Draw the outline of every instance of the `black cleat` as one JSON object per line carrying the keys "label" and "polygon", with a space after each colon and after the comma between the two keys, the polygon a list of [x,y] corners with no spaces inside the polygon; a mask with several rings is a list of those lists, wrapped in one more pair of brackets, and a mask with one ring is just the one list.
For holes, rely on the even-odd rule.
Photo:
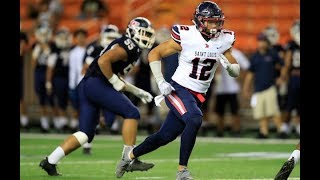
{"label": "black cleat", "polygon": [[47,157],[41,161],[39,165],[43,169],[49,174],[47,175],[54,176],[59,176],[62,175],[58,173],[56,169],[56,164],[50,164],[48,161],[48,157]]}
{"label": "black cleat", "polygon": [[91,152],[91,148],[90,147],[88,148],[83,148],[83,154],[86,155],[91,155],[92,153]]}
{"label": "black cleat", "polygon": [[294,158],[292,157],[291,159],[286,161],[283,165],[280,170],[277,174],[275,178],[275,180],[287,180],[289,176],[294,168],[295,164],[294,163]]}

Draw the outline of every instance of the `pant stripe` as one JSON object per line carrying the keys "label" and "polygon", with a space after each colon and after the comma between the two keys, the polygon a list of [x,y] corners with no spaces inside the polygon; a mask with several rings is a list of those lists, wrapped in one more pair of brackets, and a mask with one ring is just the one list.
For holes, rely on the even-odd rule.
{"label": "pant stripe", "polygon": [[181,115],[185,114],[187,111],[182,101],[181,100],[176,94],[172,93],[173,94],[168,95],[168,99],[170,102],[177,110]]}

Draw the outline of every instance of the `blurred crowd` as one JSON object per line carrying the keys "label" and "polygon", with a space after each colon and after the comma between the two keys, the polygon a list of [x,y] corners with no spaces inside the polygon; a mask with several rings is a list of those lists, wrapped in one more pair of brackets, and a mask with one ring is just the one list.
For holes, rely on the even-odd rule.
{"label": "blurred crowd", "polygon": [[[204,116],[200,134],[205,135],[210,131],[214,132],[214,136],[223,137],[227,130],[231,136],[238,137],[242,136],[242,118],[239,112],[245,101],[251,102],[249,108],[259,130],[256,138],[268,138],[270,125],[275,126],[277,138],[287,138],[293,133],[299,137],[300,133],[300,21],[296,20],[288,31],[292,37],[284,44],[279,43],[280,35],[275,25],[266,26],[256,38],[257,44],[256,52],[242,52],[235,48],[231,51],[241,67],[241,74],[239,78],[229,77],[227,72],[222,68],[218,68],[213,82],[207,94],[207,100],[204,106]],[[41,132],[47,133],[53,130],[59,132],[76,131],[78,127],[78,110],[76,87],[85,73],[87,68],[96,56],[115,39],[122,36],[122,30],[112,24],[101,24],[100,32],[94,40],[88,43],[88,30],[79,27],[73,33],[66,27],[58,26],[64,8],[59,0],[41,0],[40,2],[29,7],[29,17],[35,19],[37,23],[31,35],[20,29],[20,120],[21,129],[26,130],[30,129],[30,120],[24,100],[24,84],[29,82],[24,82],[24,64],[31,61],[33,78],[33,90],[36,95],[39,109],[39,121]],[[126,94],[134,104],[139,106],[142,116],[140,122],[140,129],[145,129],[150,134],[158,130],[168,109],[164,106],[160,108],[156,107],[153,102],[145,105],[131,94]],[[156,96],[159,92],[150,72],[147,57],[149,51],[143,50],[140,60],[126,78],[128,82],[132,83]],[[108,5],[98,0],[84,0],[81,6],[81,12],[77,18],[102,18],[109,10]],[[122,118],[105,113],[101,113],[100,123],[96,130],[107,130],[114,134],[118,134]],[[177,66],[179,54],[174,54],[162,60],[165,79],[169,81]],[[156,42],[154,46],[170,38],[171,28],[163,27],[156,30]],[[230,128],[226,127],[226,118],[231,118]],[[36,41],[29,41],[34,37]]]}

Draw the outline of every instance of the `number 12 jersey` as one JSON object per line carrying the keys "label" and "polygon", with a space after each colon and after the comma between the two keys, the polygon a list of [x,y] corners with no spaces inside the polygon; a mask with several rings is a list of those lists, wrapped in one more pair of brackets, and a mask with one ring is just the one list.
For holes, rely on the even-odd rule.
{"label": "number 12 jersey", "polygon": [[235,40],[234,32],[222,29],[218,36],[207,41],[202,37],[201,33],[197,29],[195,25],[174,25],[172,28],[171,36],[173,40],[180,44],[182,48],[179,58],[179,64],[172,78],[176,82],[181,85],[193,91],[200,93],[206,93],[214,76],[214,72],[215,72],[218,65],[218,57],[230,48],[231,48]]}

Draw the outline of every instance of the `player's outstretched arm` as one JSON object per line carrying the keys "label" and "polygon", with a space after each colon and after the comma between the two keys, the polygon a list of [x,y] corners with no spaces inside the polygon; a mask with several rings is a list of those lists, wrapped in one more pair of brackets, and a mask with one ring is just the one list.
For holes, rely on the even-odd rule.
{"label": "player's outstretched arm", "polygon": [[124,48],[121,47],[117,45],[113,48],[109,50],[101,56],[98,60],[98,64],[101,70],[104,75],[109,81],[117,91],[118,91],[122,90],[125,86],[125,83],[121,80],[120,80],[118,76],[113,73],[111,64],[118,61],[126,61],[128,57],[128,55]]}
{"label": "player's outstretched arm", "polygon": [[171,55],[181,51],[182,49],[180,45],[172,39],[170,39],[160,44],[156,47],[152,49],[148,55],[149,64],[150,63],[154,61],[159,61],[163,58]]}
{"label": "player's outstretched arm", "polygon": [[167,95],[171,93],[171,91],[175,89],[167,82],[165,80],[162,73],[161,68],[161,59],[165,57],[169,56],[182,50],[181,46],[178,43],[171,39],[169,39],[169,40],[162,43],[153,49],[152,49],[148,55],[148,59],[151,70],[158,85],[160,91],[163,95]]}

